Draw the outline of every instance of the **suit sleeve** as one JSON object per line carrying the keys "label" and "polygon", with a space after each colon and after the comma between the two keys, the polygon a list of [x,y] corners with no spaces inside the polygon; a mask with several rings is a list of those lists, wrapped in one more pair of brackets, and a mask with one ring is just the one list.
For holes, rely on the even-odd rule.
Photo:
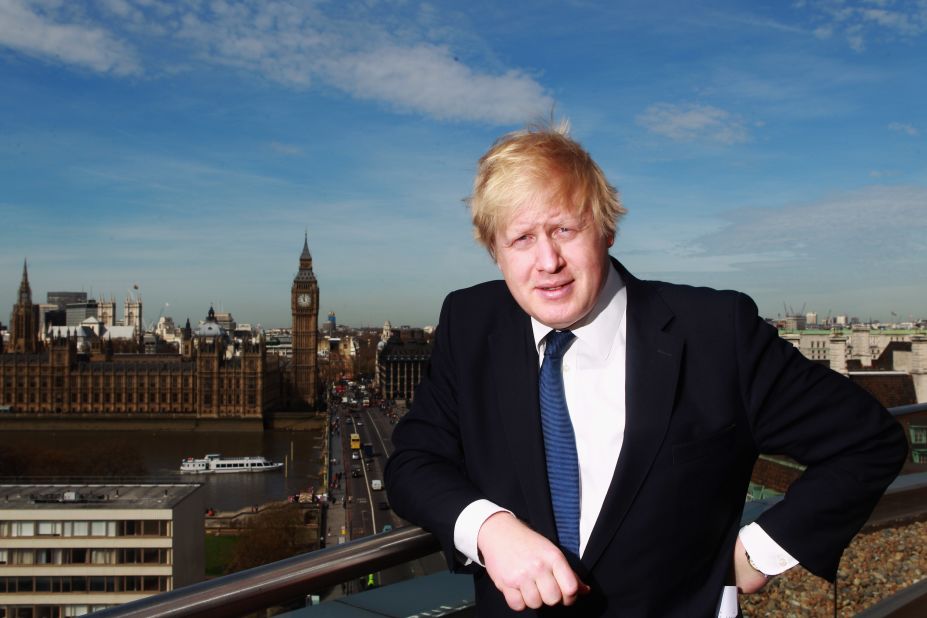
{"label": "suit sleeve", "polygon": [[484,497],[469,480],[466,474],[464,453],[461,442],[457,393],[458,384],[452,335],[455,331],[452,293],[446,298],[442,308],[431,357],[425,375],[416,391],[412,408],[398,423],[392,435],[394,450],[386,466],[385,479],[391,506],[397,514],[435,534],[440,541],[450,566],[454,566],[455,551],[453,533],[456,519],[467,505]]}
{"label": "suit sleeve", "polygon": [[907,455],[907,443],[901,426],[873,397],[841,375],[806,358],[759,317],[754,303],[745,295],[738,295],[734,316],[739,377],[744,402],[757,450],[763,453],[788,455],[806,467],[802,476],[791,485],[782,501],[763,514],[757,522],[772,538],[811,572],[830,581],[834,581],[842,552],[865,522],[886,488],[898,473]]}

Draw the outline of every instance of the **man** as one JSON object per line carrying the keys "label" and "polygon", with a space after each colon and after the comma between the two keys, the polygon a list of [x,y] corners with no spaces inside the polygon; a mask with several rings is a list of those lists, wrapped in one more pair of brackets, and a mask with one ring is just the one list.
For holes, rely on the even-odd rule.
{"label": "man", "polygon": [[[481,158],[470,204],[476,235],[499,266],[504,279],[449,294],[443,306],[430,365],[411,410],[396,427],[385,479],[394,511],[438,535],[452,568],[473,571],[479,615],[498,616],[524,610],[579,616],[728,616],[738,612],[731,576],[743,593],[759,590],[769,578],[798,563],[817,575],[833,580],[841,554],[900,467],[908,448],[900,427],[879,404],[840,375],[805,359],[758,316],[754,303],[743,294],[638,280],[608,255],[623,207],[597,164],[562,128],[537,128],[505,135]],[[808,467],[783,500],[737,533],[752,466],[760,452],[787,454]]]}

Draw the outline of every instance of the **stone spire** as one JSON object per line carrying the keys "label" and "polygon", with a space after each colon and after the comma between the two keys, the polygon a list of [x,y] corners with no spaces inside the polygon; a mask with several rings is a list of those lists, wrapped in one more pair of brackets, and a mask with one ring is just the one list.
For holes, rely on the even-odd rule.
{"label": "stone spire", "polygon": [[24,259],[22,280],[18,292],[18,303],[14,305],[11,317],[10,333],[11,337],[11,348],[13,352],[32,353],[39,351],[38,332],[38,308],[32,304],[31,289],[28,278],[27,263]]}
{"label": "stone spire", "polygon": [[28,278],[27,263],[24,258],[22,280],[19,288],[18,299],[19,297],[18,305],[32,305],[31,293],[31,289]]}
{"label": "stone spire", "polygon": [[312,270],[312,257],[308,247],[308,231],[306,231],[304,235],[304,246],[301,253],[300,258],[300,269]]}

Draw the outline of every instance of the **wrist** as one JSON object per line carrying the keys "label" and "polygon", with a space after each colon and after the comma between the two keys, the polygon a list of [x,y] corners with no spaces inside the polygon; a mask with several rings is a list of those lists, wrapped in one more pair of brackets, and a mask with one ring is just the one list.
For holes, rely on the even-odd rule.
{"label": "wrist", "polygon": [[764,580],[768,582],[771,576],[765,573],[754,561],[751,557],[749,553],[744,548],[744,555],[746,558],[748,565],[755,571],[764,578]]}

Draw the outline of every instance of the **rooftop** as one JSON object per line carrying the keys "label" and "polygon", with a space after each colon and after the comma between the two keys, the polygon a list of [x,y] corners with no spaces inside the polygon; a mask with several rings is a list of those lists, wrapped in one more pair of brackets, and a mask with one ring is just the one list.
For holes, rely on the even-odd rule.
{"label": "rooftop", "polygon": [[189,483],[161,484],[76,484],[0,484],[0,510],[44,509],[57,510],[78,506],[82,509],[158,509],[173,508],[199,488],[199,484]]}

